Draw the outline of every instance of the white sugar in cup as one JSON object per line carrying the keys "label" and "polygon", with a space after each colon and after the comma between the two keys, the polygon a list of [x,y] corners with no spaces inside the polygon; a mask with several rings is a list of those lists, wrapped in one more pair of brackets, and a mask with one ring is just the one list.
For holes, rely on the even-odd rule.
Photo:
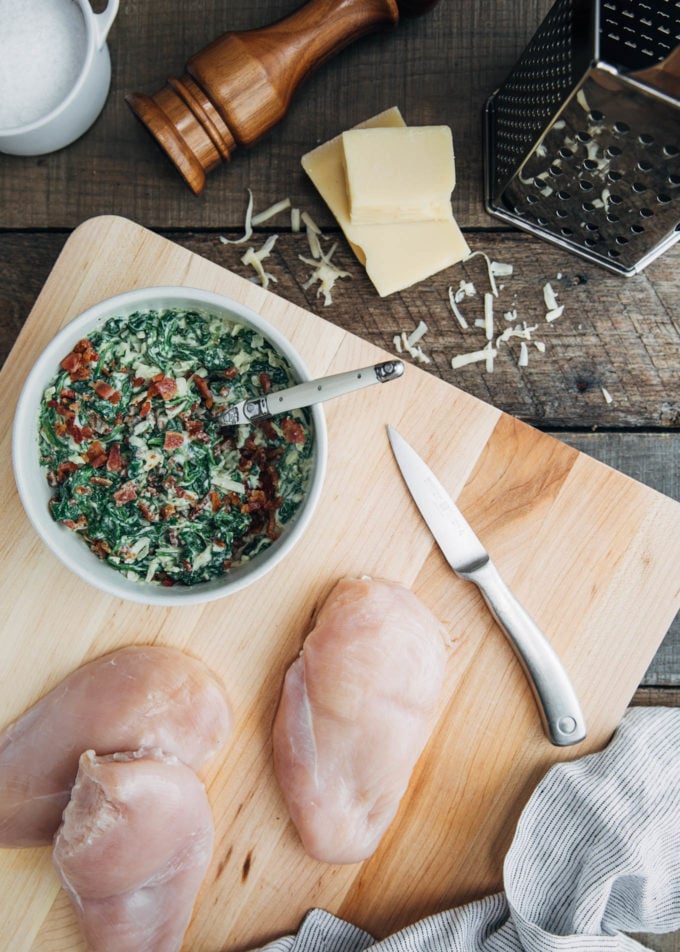
{"label": "white sugar in cup", "polygon": [[95,14],[88,0],[0,0],[0,152],[17,155],[39,155],[57,150],[73,142],[91,126],[103,108],[110,88],[111,68],[106,38],[117,13],[120,0],[109,0],[103,13]]}

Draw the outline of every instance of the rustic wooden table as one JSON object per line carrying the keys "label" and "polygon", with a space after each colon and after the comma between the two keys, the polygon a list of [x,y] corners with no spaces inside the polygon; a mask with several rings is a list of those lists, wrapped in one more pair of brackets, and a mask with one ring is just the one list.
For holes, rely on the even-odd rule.
{"label": "rustic wooden table", "polygon": [[[424,17],[403,20],[397,28],[365,37],[322,66],[301,88],[284,120],[251,150],[238,150],[229,164],[210,174],[205,192],[196,198],[130,111],[123,98],[130,91],[155,92],[169,76],[180,75],[187,58],[225,31],[257,28],[292,13],[297,0],[255,0],[232,5],[212,0],[126,0],[109,36],[113,73],[110,96],[99,120],[79,141],[58,153],[38,158],[0,157],[0,361],[4,361],[71,229],[92,216],[114,213],[131,219],[240,274],[252,274],[241,262],[244,246],[223,243],[219,237],[237,238],[242,232],[248,187],[258,211],[285,197],[312,216],[326,234],[339,240],[334,260],[352,276],[337,283],[330,307],[306,283],[309,271],[298,255],[308,252],[305,235],[292,232],[285,214],[256,229],[255,242],[275,232],[279,237],[267,265],[276,293],[389,350],[394,335],[425,320],[430,330],[422,344],[433,360],[425,369],[674,498],[680,498],[680,277],[680,244],[629,280],[501,224],[484,211],[482,192],[482,112],[485,99],[506,76],[550,6],[550,0],[492,0],[484,5],[444,0]],[[475,348],[477,339],[461,329],[448,307],[448,288],[465,278],[481,284],[486,276],[481,256],[387,299],[379,298],[299,163],[306,150],[394,104],[410,125],[447,124],[452,128],[458,173],[452,206],[472,249],[513,265],[514,275],[504,281],[500,301],[531,325],[544,319],[543,284],[552,282],[565,314],[545,330],[546,352],[518,368],[518,348],[510,341],[491,375],[479,363],[453,371],[451,356]],[[633,704],[680,705],[680,626],[676,619],[634,697]],[[678,949],[677,937],[649,939],[656,949]],[[468,303],[468,317],[481,317],[480,299]]]}

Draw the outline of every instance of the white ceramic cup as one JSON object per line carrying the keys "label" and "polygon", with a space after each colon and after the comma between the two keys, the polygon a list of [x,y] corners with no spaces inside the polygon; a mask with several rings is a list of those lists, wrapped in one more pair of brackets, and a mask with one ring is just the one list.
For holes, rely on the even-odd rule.
{"label": "white ceramic cup", "polygon": [[106,39],[119,8],[119,0],[108,0],[106,10],[95,14],[88,0],[73,0],[80,8],[84,19],[86,40],[83,62],[74,86],[63,100],[46,115],[28,124],[0,130],[0,152],[15,155],[33,156],[49,153],[62,148],[76,140],[91,126],[102,110],[109,92],[111,77],[111,64]]}

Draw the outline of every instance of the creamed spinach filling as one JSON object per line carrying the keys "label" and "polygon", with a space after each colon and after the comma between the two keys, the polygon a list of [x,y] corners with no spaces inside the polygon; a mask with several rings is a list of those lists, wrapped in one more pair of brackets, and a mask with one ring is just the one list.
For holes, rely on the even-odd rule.
{"label": "creamed spinach filling", "polygon": [[298,509],[308,488],[313,447],[312,427],[307,412],[300,409],[258,424],[223,427],[216,417],[229,404],[297,383],[289,364],[257,330],[201,310],[167,309],[111,318],[61,360],[59,371],[43,394],[39,424],[39,452],[53,495],[49,504],[53,519],[80,535],[94,553],[132,579],[164,585],[191,585],[221,576],[231,568],[250,559],[273,542]]}

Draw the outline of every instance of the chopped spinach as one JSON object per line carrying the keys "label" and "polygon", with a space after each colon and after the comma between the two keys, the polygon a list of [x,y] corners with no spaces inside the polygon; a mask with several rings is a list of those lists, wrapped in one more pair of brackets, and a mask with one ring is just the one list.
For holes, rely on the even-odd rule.
{"label": "chopped spinach", "polygon": [[309,484],[314,439],[308,413],[301,409],[259,424],[225,428],[216,419],[225,405],[297,382],[287,361],[257,330],[204,311],[167,308],[111,318],[62,359],[59,370],[44,393],[40,411],[39,452],[54,494],[49,505],[53,518],[80,535],[95,554],[133,579],[167,585],[190,585],[220,576],[269,546],[298,510]]}

